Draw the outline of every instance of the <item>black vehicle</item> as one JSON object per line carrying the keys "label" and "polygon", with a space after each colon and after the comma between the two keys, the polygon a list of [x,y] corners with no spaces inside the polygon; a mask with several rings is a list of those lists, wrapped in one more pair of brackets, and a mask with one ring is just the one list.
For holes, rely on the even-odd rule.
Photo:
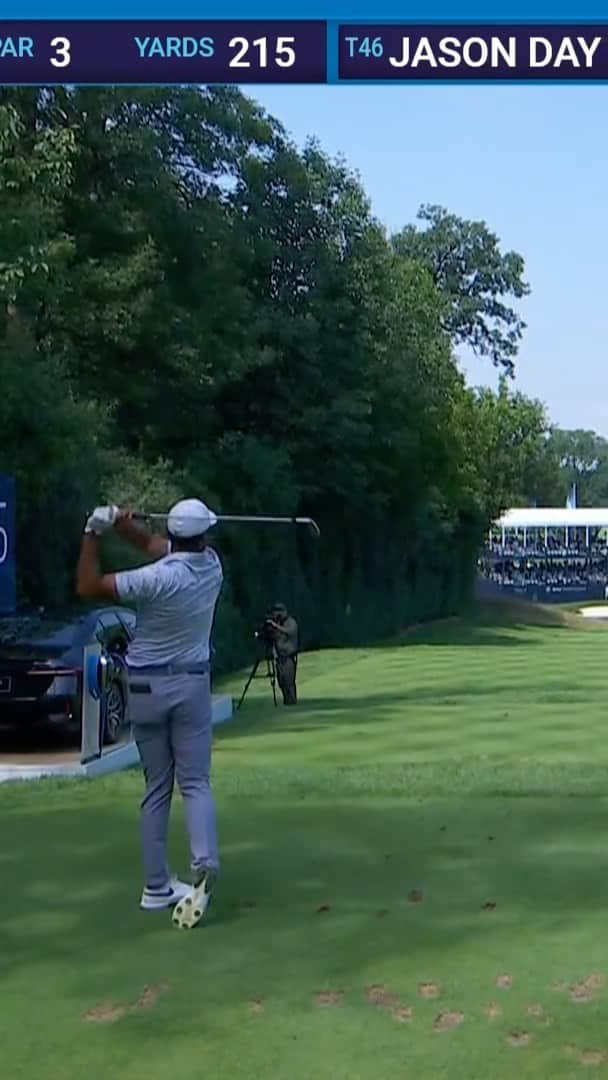
{"label": "black vehicle", "polygon": [[[92,611],[79,617],[63,619],[42,614],[26,617],[0,620],[0,726],[18,726],[51,723],[79,734],[81,726],[84,647],[99,641],[105,655],[118,661],[125,656],[134,630],[135,618],[133,611],[119,607],[108,607]],[[115,743],[128,723],[128,699],[122,665],[118,662],[103,703],[103,742],[107,745]]]}

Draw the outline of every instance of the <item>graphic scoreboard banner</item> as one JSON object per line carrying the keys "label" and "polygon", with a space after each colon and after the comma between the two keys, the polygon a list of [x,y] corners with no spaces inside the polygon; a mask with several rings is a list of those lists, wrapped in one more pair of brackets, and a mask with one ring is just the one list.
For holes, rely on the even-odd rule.
{"label": "graphic scoreboard banner", "polygon": [[233,17],[220,21],[167,17],[165,12],[157,18],[59,18],[0,20],[0,83],[7,85],[103,85],[290,84],[426,82],[608,82],[608,21],[589,22],[457,21],[465,17],[454,15],[449,21],[387,20],[353,22],[354,3],[348,20],[301,18],[250,19]]}

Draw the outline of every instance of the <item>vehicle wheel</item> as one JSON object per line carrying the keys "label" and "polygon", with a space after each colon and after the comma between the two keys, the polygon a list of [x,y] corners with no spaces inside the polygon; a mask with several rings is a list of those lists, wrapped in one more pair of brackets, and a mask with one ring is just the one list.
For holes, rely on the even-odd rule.
{"label": "vehicle wheel", "polygon": [[113,745],[118,742],[125,726],[126,710],[125,698],[121,686],[116,682],[112,682],[109,687],[106,694],[103,709],[103,723],[102,728],[104,745]]}

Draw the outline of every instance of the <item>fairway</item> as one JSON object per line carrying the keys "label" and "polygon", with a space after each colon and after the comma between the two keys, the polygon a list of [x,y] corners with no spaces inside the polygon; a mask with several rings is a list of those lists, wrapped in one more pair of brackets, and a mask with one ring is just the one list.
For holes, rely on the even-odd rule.
{"label": "fairway", "polygon": [[[298,709],[274,708],[268,686],[254,686],[237,718],[217,735],[214,766],[223,867],[221,883],[208,923],[192,933],[173,930],[168,914],[143,915],[137,908],[141,884],[137,824],[141,778],[137,771],[101,780],[0,786],[2,898],[0,1060],[6,1077],[44,1076],[45,1080],[80,1080],[88,1073],[103,1080],[197,1080],[208,1073],[227,1080],[370,1080],[387,1077],[544,1078],[608,1075],[608,937],[608,742],[606,738],[608,631],[567,616],[498,621],[496,614],[465,623],[449,622],[410,634],[397,645],[302,656]],[[180,799],[176,800],[172,830],[175,870],[187,867]],[[245,676],[227,685],[237,697]]]}

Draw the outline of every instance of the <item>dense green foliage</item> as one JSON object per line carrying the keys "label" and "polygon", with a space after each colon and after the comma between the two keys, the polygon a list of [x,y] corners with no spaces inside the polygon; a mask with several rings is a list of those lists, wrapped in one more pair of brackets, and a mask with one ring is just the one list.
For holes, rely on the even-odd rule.
{"label": "dense green foliage", "polygon": [[[218,626],[218,656],[226,667],[247,655],[252,625],[276,597],[295,607],[309,643],[350,642],[387,634],[403,623],[457,610],[470,593],[477,547],[493,514],[514,500],[538,496],[556,477],[544,409],[502,385],[498,395],[467,389],[452,350],[464,342],[510,373],[523,325],[508,303],[527,293],[520,256],[501,253],[497,240],[482,223],[465,222],[433,206],[392,241],[375,219],[360,184],[343,163],[330,160],[314,142],[299,153],[279,125],[236,89],[55,89],[0,90],[0,379],[0,470],[16,474],[19,494],[18,541],[21,603],[61,604],[71,598],[75,555],[85,511],[101,499],[164,510],[181,494],[199,494],[225,513],[308,513],[320,520],[321,544],[289,531],[223,531],[220,545],[230,573]],[[110,545],[106,553],[109,564],[128,558]]]}
{"label": "dense green foliage", "polygon": [[578,505],[588,507],[608,505],[608,441],[592,431],[583,430],[565,431],[557,428],[552,431],[548,444],[548,449],[552,468],[558,470],[558,505],[572,485],[576,485]]}

